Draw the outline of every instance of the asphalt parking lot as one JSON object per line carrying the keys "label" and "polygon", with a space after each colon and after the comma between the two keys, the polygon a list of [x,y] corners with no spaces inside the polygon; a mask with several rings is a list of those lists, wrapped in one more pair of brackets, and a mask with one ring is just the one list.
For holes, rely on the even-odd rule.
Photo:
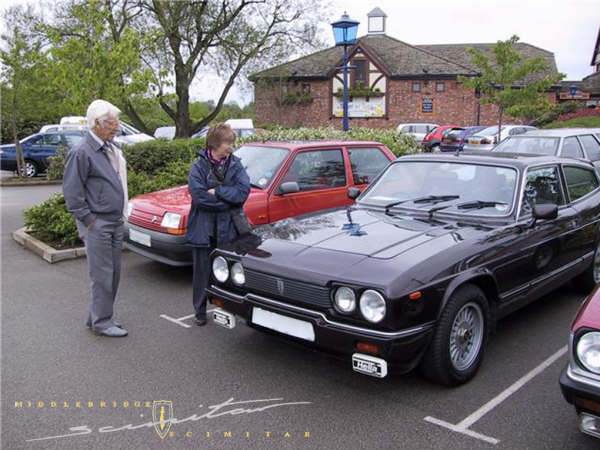
{"label": "asphalt parking lot", "polygon": [[[600,442],[578,432],[575,410],[563,400],[558,384],[559,373],[567,361],[566,349],[569,326],[582,297],[565,287],[501,321],[491,341],[481,371],[469,384],[453,389],[433,385],[415,373],[378,380],[352,372],[349,361],[339,361],[262,334],[242,325],[230,331],[210,323],[205,327],[191,326],[191,270],[162,266],[130,252],[123,253],[122,282],[115,315],[131,333],[126,339],[103,338],[91,334],[84,325],[89,285],[84,258],[51,265],[19,246],[9,234],[22,225],[22,210],[60,190],[60,186],[1,187],[1,352],[2,448],[332,448],[420,448],[598,449]],[[163,440],[152,425],[152,402],[160,400],[172,402],[174,422]]]}

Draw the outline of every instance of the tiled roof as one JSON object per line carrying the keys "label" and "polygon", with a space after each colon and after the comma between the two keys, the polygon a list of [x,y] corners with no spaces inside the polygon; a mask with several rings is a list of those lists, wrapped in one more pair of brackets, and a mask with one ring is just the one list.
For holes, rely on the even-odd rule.
{"label": "tiled roof", "polygon": [[593,95],[600,95],[600,72],[596,72],[584,78],[580,81],[572,81],[566,80],[561,82],[561,92],[568,92],[571,86],[573,85],[584,92],[589,93]]}
{"label": "tiled roof", "polygon": [[[367,35],[359,38],[357,45],[363,48],[365,52],[373,56],[387,74],[393,78],[409,78],[429,76],[438,76],[475,75],[477,71],[470,61],[470,55],[466,49],[472,47],[485,53],[491,54],[492,44],[468,44],[422,45],[414,46],[382,34],[383,35]],[[341,65],[343,56],[343,49],[339,47],[332,47],[315,53],[251,75],[250,80],[255,81],[261,78],[330,78],[335,67]],[[553,53],[547,51],[525,43],[518,43],[514,46],[524,59],[541,55],[548,63],[549,69],[544,75],[557,73],[556,65]]]}

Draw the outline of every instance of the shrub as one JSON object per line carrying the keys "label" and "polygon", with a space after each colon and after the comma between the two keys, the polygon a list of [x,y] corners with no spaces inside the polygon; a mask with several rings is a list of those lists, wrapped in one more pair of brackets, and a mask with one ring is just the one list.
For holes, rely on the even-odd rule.
{"label": "shrub", "polygon": [[73,216],[67,210],[63,194],[55,194],[45,201],[24,211],[24,225],[28,228],[28,232],[37,238],[57,248],[76,245],[81,243],[79,239],[76,225]]}
{"label": "shrub", "polygon": [[47,180],[59,180],[63,178],[66,159],[66,153],[68,149],[64,146],[60,145],[57,150],[56,155],[48,157],[46,176]]}
{"label": "shrub", "polygon": [[134,145],[124,147],[123,150],[128,166],[128,170],[140,173],[144,173],[151,175],[158,173],[170,163],[174,161],[184,161],[189,163],[194,160],[198,150],[204,148],[205,143],[205,139],[177,139],[172,141],[158,140],[145,141]]}
{"label": "shrub", "polygon": [[143,172],[138,173],[132,171],[128,172],[128,189],[129,199],[145,193],[166,189],[177,186],[187,185],[189,173],[192,162],[177,160],[169,163],[159,172],[153,176]]}
{"label": "shrub", "polygon": [[395,155],[399,156],[404,154],[417,153],[419,148],[417,143],[412,136],[399,133],[395,130],[391,129],[378,129],[359,127],[351,128],[347,133],[332,127],[290,129],[278,127],[266,131],[262,134],[258,136],[256,135],[237,140],[235,145],[239,145],[247,142],[266,141],[310,140],[326,139],[376,141],[386,145]]}

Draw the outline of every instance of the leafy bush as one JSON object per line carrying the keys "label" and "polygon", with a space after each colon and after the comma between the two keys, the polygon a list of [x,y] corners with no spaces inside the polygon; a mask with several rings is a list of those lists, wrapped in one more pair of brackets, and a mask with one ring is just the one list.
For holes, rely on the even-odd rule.
{"label": "leafy bush", "polygon": [[51,156],[47,158],[47,163],[46,178],[49,180],[59,180],[63,178],[66,159],[66,153],[68,149],[65,146],[61,145],[58,148],[55,156]]}
{"label": "leafy bush", "polygon": [[169,163],[159,172],[153,176],[143,172],[128,172],[128,192],[130,199],[145,193],[166,189],[177,186],[187,185],[190,168],[193,161],[176,160]]}
{"label": "leafy bush", "polygon": [[158,173],[170,163],[174,161],[184,161],[188,162],[193,161],[198,150],[204,148],[205,143],[205,139],[177,139],[172,141],[158,140],[145,141],[134,145],[124,147],[123,152],[128,164],[128,170],[152,175]]}
{"label": "leafy bush", "polygon": [[57,248],[76,245],[80,243],[74,217],[67,210],[63,194],[55,194],[45,201],[24,211],[24,224],[28,229],[29,232],[39,239]]}
{"label": "leafy bush", "polygon": [[395,155],[399,156],[404,154],[417,153],[419,150],[419,146],[412,136],[399,133],[395,130],[391,129],[378,129],[359,127],[351,128],[347,133],[332,127],[310,128],[301,128],[291,129],[278,127],[266,131],[262,134],[247,137],[236,141],[236,145],[257,141],[277,141],[300,140],[314,140],[325,139],[348,140],[371,141],[379,142],[387,146]]}

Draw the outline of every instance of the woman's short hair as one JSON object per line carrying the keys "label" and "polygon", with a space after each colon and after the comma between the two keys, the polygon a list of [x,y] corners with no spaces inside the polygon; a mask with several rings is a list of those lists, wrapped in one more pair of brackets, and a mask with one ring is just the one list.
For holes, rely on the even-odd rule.
{"label": "woman's short hair", "polygon": [[104,100],[99,99],[93,101],[89,106],[87,110],[86,116],[89,128],[93,128],[97,121],[102,122],[109,117],[114,117],[118,118],[121,111],[117,107],[110,103]]}
{"label": "woman's short hair", "polygon": [[227,142],[231,144],[235,142],[236,137],[235,133],[229,124],[223,123],[219,123],[209,128],[206,137],[206,147],[210,150],[214,150],[218,148],[222,143]]}

